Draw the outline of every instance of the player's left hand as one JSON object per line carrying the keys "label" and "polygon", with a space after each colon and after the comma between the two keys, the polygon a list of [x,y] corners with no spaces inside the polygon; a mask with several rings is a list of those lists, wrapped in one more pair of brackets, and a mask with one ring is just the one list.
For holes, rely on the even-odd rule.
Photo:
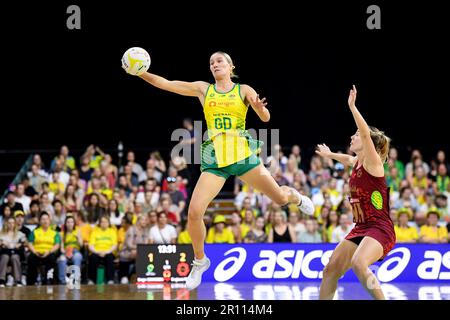
{"label": "player's left hand", "polygon": [[258,94],[255,99],[252,99],[252,97],[250,97],[250,101],[253,106],[254,107],[259,110],[263,110],[263,108],[267,105],[266,98],[264,98],[260,99]]}
{"label": "player's left hand", "polygon": [[357,92],[355,85],[353,85],[353,89],[351,89],[349,95],[348,100],[348,104],[350,108],[352,108],[356,107],[355,102],[356,102]]}

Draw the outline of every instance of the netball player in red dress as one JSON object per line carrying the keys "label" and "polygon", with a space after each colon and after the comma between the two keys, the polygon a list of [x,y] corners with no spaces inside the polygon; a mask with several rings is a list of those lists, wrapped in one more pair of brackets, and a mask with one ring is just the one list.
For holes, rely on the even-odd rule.
{"label": "netball player in red dress", "polygon": [[356,225],[342,242],[338,244],[323,272],[323,278],[320,288],[320,299],[333,299],[339,278],[352,268],[361,283],[374,299],[384,299],[384,295],[376,278],[369,268],[371,264],[384,258],[394,245],[396,240],[393,223],[389,215],[389,192],[385,181],[383,164],[387,158],[390,140],[384,133],[373,127],[369,127],[355,105],[357,91],[354,85],[347,100],[358,129],[351,139],[350,150],[355,153],[355,157],[349,155],[334,153],[325,145],[319,145],[316,153],[321,156],[334,159],[348,166],[352,166],[353,170],[350,179],[352,211]]}

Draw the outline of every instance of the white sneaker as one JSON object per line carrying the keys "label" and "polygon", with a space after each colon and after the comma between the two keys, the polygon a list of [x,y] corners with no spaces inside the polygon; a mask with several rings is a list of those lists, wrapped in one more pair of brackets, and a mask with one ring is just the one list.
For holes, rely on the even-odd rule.
{"label": "white sneaker", "polygon": [[88,285],[94,285],[95,284],[92,280],[88,280]]}
{"label": "white sneaker", "polygon": [[5,284],[0,284],[0,288],[5,288]]}
{"label": "white sneaker", "polygon": [[13,279],[12,275],[8,275],[7,277],[6,286],[8,287],[12,287],[14,284],[14,277]]}
{"label": "white sneaker", "polygon": [[310,198],[303,195],[298,192],[297,190],[293,189],[292,190],[301,200],[300,204],[298,206],[301,211],[306,214],[311,216],[313,215],[315,210],[314,205]]}
{"label": "white sneaker", "polygon": [[110,280],[106,283],[109,285],[115,284],[114,283],[114,281],[112,280]]}
{"label": "white sneaker", "polygon": [[23,286],[27,285],[27,279],[25,275],[22,275],[21,279],[22,281],[21,280]]}
{"label": "white sneaker", "polygon": [[122,284],[126,284],[124,285],[129,284],[129,281],[127,277],[122,277],[120,283]]}
{"label": "white sneaker", "polygon": [[196,288],[200,285],[202,278],[202,274],[209,268],[210,264],[210,260],[205,256],[202,262],[199,261],[195,259],[194,260],[192,265],[192,269],[189,275],[186,280],[186,287],[188,290],[192,290]]}

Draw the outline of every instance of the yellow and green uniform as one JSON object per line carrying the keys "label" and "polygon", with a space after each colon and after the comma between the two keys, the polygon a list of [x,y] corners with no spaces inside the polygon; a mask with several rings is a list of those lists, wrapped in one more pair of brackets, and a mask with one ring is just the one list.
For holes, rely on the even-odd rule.
{"label": "yellow and green uniform", "polygon": [[61,234],[61,236],[63,240],[64,246],[64,248],[71,248],[75,249],[80,250],[80,245],[78,241],[78,230],[76,227],[74,230],[70,232],[65,234],[63,231]]}
{"label": "yellow and green uniform", "polygon": [[251,227],[245,223],[242,223],[241,226],[241,238],[244,239],[247,234],[251,229]]}
{"label": "yellow and green uniform", "polygon": [[406,228],[402,228],[396,225],[394,227],[396,237],[396,241],[400,243],[405,242],[410,242],[413,240],[418,240],[419,236],[418,235],[417,229],[414,227],[410,226]]}
{"label": "yellow and green uniform", "polygon": [[51,250],[56,244],[60,244],[61,242],[60,234],[56,231],[50,228],[48,228],[45,232],[40,226],[31,232],[29,236],[29,242],[33,244],[35,251],[41,254],[43,254]]}
{"label": "yellow and green uniform", "polygon": [[206,171],[227,178],[233,175],[240,176],[258,165],[260,161],[257,155],[263,142],[253,139],[245,129],[246,115],[249,108],[244,102],[240,94],[240,85],[236,83],[230,91],[223,93],[216,91],[215,85],[211,84],[206,91],[204,105],[203,109],[208,131],[208,140],[203,143],[201,147],[201,171]]}
{"label": "yellow and green uniform", "polygon": [[192,241],[189,234],[187,230],[180,232],[179,236],[178,237],[178,243],[181,244],[191,244],[192,242]]}
{"label": "yellow and green uniform", "polygon": [[89,245],[92,245],[96,251],[110,251],[112,247],[118,243],[117,238],[117,230],[113,228],[108,228],[104,230],[98,227],[93,229],[90,236]]}
{"label": "yellow and green uniform", "polygon": [[234,236],[232,232],[232,231],[227,228],[224,228],[222,233],[216,233],[215,228],[211,227],[208,232],[207,238],[206,239],[206,243],[227,243],[231,244],[235,243]]}

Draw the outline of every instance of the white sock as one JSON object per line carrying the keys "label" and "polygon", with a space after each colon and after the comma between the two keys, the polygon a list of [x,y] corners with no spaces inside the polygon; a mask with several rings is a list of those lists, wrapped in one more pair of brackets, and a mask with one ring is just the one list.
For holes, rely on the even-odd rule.
{"label": "white sock", "polygon": [[195,262],[196,261],[200,263],[204,263],[206,260],[206,255],[203,255],[205,256],[201,259],[195,258]]}

